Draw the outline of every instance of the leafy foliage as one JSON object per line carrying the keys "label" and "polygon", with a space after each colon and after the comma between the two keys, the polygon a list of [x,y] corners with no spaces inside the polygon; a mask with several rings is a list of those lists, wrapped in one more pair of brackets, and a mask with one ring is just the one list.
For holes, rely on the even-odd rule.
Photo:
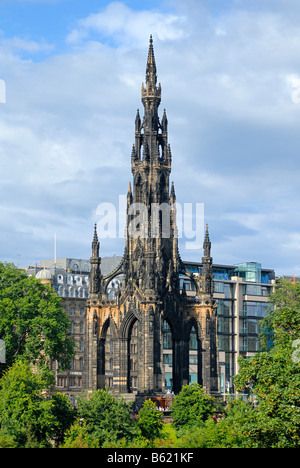
{"label": "leafy foliage", "polygon": [[174,398],[172,406],[172,416],[176,429],[185,426],[192,426],[201,424],[204,421],[208,419],[208,417],[212,415],[215,409],[214,398],[204,392],[202,388],[199,384],[194,383],[190,385],[184,386],[178,396]]}
{"label": "leafy foliage", "polygon": [[94,444],[96,440],[98,447],[102,447],[105,441],[116,441],[123,438],[131,439],[138,434],[138,431],[135,422],[130,415],[130,408],[124,404],[123,400],[117,400],[110,394],[103,390],[98,390],[88,399],[80,399],[77,410],[79,418],[86,424],[86,432],[90,437],[88,442]]}
{"label": "leafy foliage", "polygon": [[[51,322],[50,317],[34,307],[40,303],[51,311],[55,304],[48,300],[52,293],[50,289],[42,289],[31,279],[33,289],[40,299],[28,289],[29,296],[25,297],[23,289],[10,290],[15,303],[10,305],[8,294],[0,290],[0,323],[8,342],[9,358],[12,364],[0,381],[0,447],[6,448],[21,447],[44,447],[57,446],[69,448],[146,448],[150,446],[158,448],[292,448],[300,446],[300,371],[299,362],[300,320],[299,315],[300,286],[281,281],[271,299],[274,307],[268,318],[263,321],[263,339],[268,340],[272,337],[272,347],[268,342],[263,351],[248,360],[239,359],[240,371],[234,382],[238,391],[248,392],[256,404],[240,401],[232,403],[216,417],[216,405],[214,399],[205,393],[200,385],[194,384],[185,387],[173,400],[172,415],[174,422],[169,431],[165,430],[162,415],[151,400],[145,402],[137,418],[133,418],[129,407],[103,390],[96,391],[87,399],[81,399],[75,411],[68,399],[62,394],[52,394],[53,374],[44,368],[30,366],[24,357],[33,357],[35,362],[44,362],[45,353],[44,331],[36,340],[31,334],[43,329],[53,346],[57,339],[57,331],[51,338],[46,329]],[[12,285],[20,273],[9,267],[9,275],[13,278]],[[10,313],[11,308],[16,314],[14,321],[12,313],[6,322],[3,311]],[[21,274],[23,286],[27,283]],[[21,325],[24,319],[28,324]],[[0,276],[2,283],[5,275]],[[36,314],[31,309],[32,303]]]}
{"label": "leafy foliage", "polygon": [[226,416],[217,421],[210,417],[200,425],[192,427],[184,427],[180,434],[181,435],[178,447],[183,448],[238,448],[247,447],[248,438],[241,430],[241,422],[247,420],[252,409],[246,404],[242,402],[236,402],[229,407]]}
{"label": "leafy foliage", "polygon": [[70,358],[74,355],[74,344],[70,334],[70,324],[67,314],[63,311],[61,300],[49,286],[45,286],[33,277],[28,277],[25,272],[18,269],[13,265],[0,263],[0,338],[5,341],[7,367],[11,366],[20,356],[34,363],[45,363],[49,358],[59,361],[62,367],[69,368]]}
{"label": "leafy foliage", "polygon": [[163,417],[161,412],[159,412],[155,404],[150,399],[144,402],[142,409],[139,412],[139,416],[138,425],[141,431],[142,437],[143,437],[151,441],[161,436],[164,423],[163,422]]}
{"label": "leafy foliage", "polygon": [[259,353],[250,360],[239,359],[240,370],[238,375],[235,379],[235,384],[238,390],[248,389],[249,392],[255,395],[258,404],[251,414],[251,425],[247,430],[254,446],[263,447],[298,447],[300,443],[300,369],[299,362],[293,358],[294,350],[293,343],[300,338],[300,283],[294,285],[287,281],[281,281],[271,299],[274,305],[274,309],[264,321],[264,326],[272,330],[274,336],[273,341],[273,346],[270,350]]}
{"label": "leafy foliage", "polygon": [[22,361],[18,361],[6,372],[0,381],[0,423],[2,443],[13,442],[18,447],[51,447],[51,441],[62,438],[66,428],[70,426],[74,418],[74,412],[72,407],[66,396],[62,395],[55,395],[52,399],[47,391],[49,388],[49,379],[45,377],[45,373],[40,372],[37,368],[33,371],[27,362]]}

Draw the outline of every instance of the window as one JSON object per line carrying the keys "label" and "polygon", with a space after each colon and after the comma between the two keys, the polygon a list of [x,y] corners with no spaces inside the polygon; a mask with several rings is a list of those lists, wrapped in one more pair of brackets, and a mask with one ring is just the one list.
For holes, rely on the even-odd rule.
{"label": "window", "polygon": [[189,357],[189,364],[192,365],[197,365],[198,363],[198,358],[197,354],[190,354]]}
{"label": "window", "polygon": [[190,373],[189,376],[189,381],[190,385],[192,383],[198,383],[198,378],[197,373]]}
{"label": "window", "polygon": [[195,328],[193,327],[191,331],[190,337],[189,348],[192,350],[196,350],[198,349],[197,334]]}
{"label": "window", "polygon": [[244,288],[244,295],[261,296],[262,294],[262,290],[261,286],[257,285],[245,285]]}
{"label": "window", "polygon": [[224,283],[217,281],[215,281],[214,284],[215,292],[218,293],[224,293]]}
{"label": "window", "polygon": [[230,319],[228,318],[223,317],[219,317],[218,320],[218,332],[221,333],[230,333]]}
{"label": "window", "polygon": [[259,351],[259,339],[256,337],[248,337],[247,343],[248,345],[248,351],[251,352],[255,352]]}
{"label": "window", "polygon": [[172,372],[165,372],[165,385],[166,389],[172,389],[172,385],[173,379]]}
{"label": "window", "polygon": [[66,383],[66,377],[58,377],[57,382],[57,386],[61,388],[65,388],[67,386]]}
{"label": "window", "polygon": [[232,316],[232,302],[227,300],[219,299],[216,300],[217,308],[217,314],[220,315],[228,316]]}
{"label": "window", "polygon": [[74,377],[69,377],[69,386],[71,387],[75,387],[76,385],[76,381]]}
{"label": "window", "polygon": [[257,320],[249,319],[247,321],[247,329],[249,334],[258,334],[259,332],[259,324]]}
{"label": "window", "polygon": [[240,264],[236,265],[236,274],[240,277],[244,278],[247,282],[253,282],[260,283],[261,281],[261,264],[253,262],[247,262]]}
{"label": "window", "polygon": [[113,379],[114,378],[110,377],[106,380],[108,380],[108,386],[109,388],[113,388],[114,387],[113,383]]}
{"label": "window", "polygon": [[260,348],[260,344],[259,339],[258,337],[250,337],[249,336],[241,338],[240,343],[240,351],[243,352],[258,352]]}
{"label": "window", "polygon": [[267,314],[267,310],[268,310],[270,306],[268,303],[260,302],[248,301],[244,301],[243,308],[243,315],[246,316],[250,316],[262,318],[266,316]]}
{"label": "window", "polygon": [[172,333],[170,327],[166,321],[164,321],[163,330],[163,349],[172,349],[173,347]]}
{"label": "window", "polygon": [[230,335],[219,335],[219,350],[222,351],[230,351]]}
{"label": "window", "polygon": [[132,388],[137,388],[138,384],[138,380],[137,377],[132,377],[131,381],[132,385]]}
{"label": "window", "polygon": [[171,354],[164,354],[163,357],[163,363],[170,366],[171,368],[173,364],[173,355]]}

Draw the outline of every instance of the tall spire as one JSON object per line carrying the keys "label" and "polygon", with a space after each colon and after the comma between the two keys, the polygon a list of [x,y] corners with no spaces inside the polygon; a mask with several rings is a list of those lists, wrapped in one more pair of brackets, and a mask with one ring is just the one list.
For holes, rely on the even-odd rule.
{"label": "tall spire", "polygon": [[92,245],[92,256],[96,258],[100,257],[99,256],[100,245],[97,232],[97,224],[95,224],[94,229],[94,235]]}
{"label": "tall spire", "polygon": [[100,243],[98,238],[97,229],[97,224],[95,224],[94,229],[94,235],[92,245],[92,256],[90,260],[91,264],[90,283],[89,289],[91,295],[98,294],[102,292],[102,277],[100,265],[101,265],[101,258],[99,257]]}
{"label": "tall spire", "polygon": [[204,257],[210,257],[211,255],[211,243],[210,239],[209,234],[208,224],[206,224],[206,231],[205,238],[203,246],[204,253]]}
{"label": "tall spire", "polygon": [[201,273],[203,287],[202,292],[211,296],[212,297],[214,289],[214,281],[213,268],[212,264],[213,260],[211,256],[211,243],[209,234],[208,223],[206,226],[206,232],[204,241],[203,246],[203,252],[204,250],[202,261],[203,266],[202,269],[202,275]]}
{"label": "tall spire", "polygon": [[150,38],[150,42],[148,55],[146,73],[146,84],[154,87],[156,85],[157,81],[157,72],[155,58],[153,44],[153,39],[151,34]]}
{"label": "tall spire", "polygon": [[[156,115],[159,106],[161,101],[161,85],[157,86],[157,72],[154,52],[152,35],[151,34],[146,70],[146,87],[143,82],[142,89],[142,101],[145,108],[146,114],[151,112],[152,116]],[[151,131],[151,125],[149,129]],[[157,130],[156,125],[155,128]],[[147,115],[146,118],[147,121]]]}

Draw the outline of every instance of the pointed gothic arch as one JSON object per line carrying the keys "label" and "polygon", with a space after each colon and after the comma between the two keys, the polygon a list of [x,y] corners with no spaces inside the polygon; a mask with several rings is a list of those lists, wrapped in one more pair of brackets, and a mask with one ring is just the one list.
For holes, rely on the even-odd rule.
{"label": "pointed gothic arch", "polygon": [[188,344],[188,379],[189,383],[196,382],[203,386],[203,350],[202,341],[204,338],[202,335],[202,329],[200,324],[195,317],[192,317],[186,322],[184,332],[185,340]]}
{"label": "pointed gothic arch", "polygon": [[138,172],[135,177],[134,180],[134,187],[135,199],[135,203],[142,203],[143,187],[143,178],[141,173],[139,172]]}
{"label": "pointed gothic arch", "polygon": [[97,387],[104,389],[107,387],[113,388],[114,371],[113,373],[114,365],[114,343],[117,338],[117,328],[115,323],[110,316],[104,323],[100,332],[100,337],[98,341],[97,352]]}

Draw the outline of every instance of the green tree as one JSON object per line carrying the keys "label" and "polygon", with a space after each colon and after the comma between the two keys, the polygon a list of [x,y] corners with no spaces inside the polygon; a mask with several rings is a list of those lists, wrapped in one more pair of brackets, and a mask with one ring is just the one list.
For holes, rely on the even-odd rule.
{"label": "green tree", "polygon": [[81,419],[77,419],[70,429],[66,431],[64,439],[64,443],[60,445],[60,448],[99,448],[99,440],[88,430],[87,423]]}
{"label": "green tree", "polygon": [[71,424],[74,419],[73,410],[68,403],[65,396],[61,396],[55,395],[52,399],[49,390],[49,380],[48,375],[36,368],[34,372],[29,364],[23,361],[18,361],[9,369],[4,374],[0,382],[0,425],[2,436],[6,434],[6,439],[14,440],[18,447],[50,447],[52,440],[62,437],[62,433]]}
{"label": "green tree", "polygon": [[53,405],[51,410],[56,422],[55,427],[55,437],[54,437],[56,445],[57,446],[62,443],[63,443],[66,432],[75,421],[76,417],[76,413],[68,397],[61,393],[57,393],[52,395],[52,399]]}
{"label": "green tree", "polygon": [[233,401],[226,409],[226,415],[221,415],[221,417],[214,419],[210,417],[200,426],[186,427],[181,431],[178,447],[183,448],[251,448],[255,447],[254,440],[250,437],[253,427],[255,427],[254,420],[255,413],[251,407],[247,402],[239,401]]}
{"label": "green tree", "polygon": [[174,399],[172,405],[172,415],[175,428],[179,429],[185,426],[192,426],[200,424],[211,416],[215,410],[215,402],[214,398],[204,392],[202,387],[198,383],[193,383],[190,385],[184,386],[179,394]]}
{"label": "green tree", "polygon": [[254,447],[300,447],[300,366],[298,360],[294,358],[294,342],[300,338],[300,283],[294,285],[286,281],[281,281],[278,285],[275,292],[271,298],[274,308],[263,322],[263,334],[267,330],[272,333],[273,341],[271,349],[259,353],[250,360],[239,359],[240,371],[234,382],[238,391],[247,390],[257,399],[257,407],[252,411],[251,418],[245,421],[243,430],[249,437]]}
{"label": "green tree", "polygon": [[96,438],[99,447],[103,446],[104,442],[111,441],[117,441],[123,438],[130,440],[139,433],[138,432],[136,422],[131,417],[131,412],[129,407],[125,405],[122,400],[117,400],[107,392],[103,390],[98,390],[88,399],[81,399],[78,403],[78,416],[86,425],[86,432],[94,442]]}
{"label": "green tree", "polygon": [[277,349],[281,348],[283,349],[287,347],[291,348],[295,340],[299,339],[300,335],[300,283],[296,283],[294,284],[287,280],[280,280],[277,285],[274,292],[270,297],[270,301],[273,307],[269,309],[269,313],[267,317],[263,319],[261,325],[262,331],[261,335],[263,347],[263,350],[267,350],[270,348],[268,338],[268,336],[272,336],[273,346],[275,345]]}
{"label": "green tree", "polygon": [[[59,361],[63,368],[69,368],[70,359],[74,354],[74,344],[70,332],[70,324],[67,314],[63,311],[61,300],[50,286],[43,285],[33,277],[28,277],[24,271],[17,269],[14,265],[0,263],[0,338],[4,340],[6,347],[6,368],[10,367],[18,358],[23,357],[31,362],[41,364],[51,359]],[[0,374],[5,367],[2,363],[0,367]]]}
{"label": "green tree", "polygon": [[161,436],[164,424],[163,420],[163,416],[161,412],[157,408],[155,404],[149,399],[144,402],[143,406],[139,412],[138,417],[139,415],[138,425],[141,431],[142,437],[148,439],[153,445],[153,441]]}

